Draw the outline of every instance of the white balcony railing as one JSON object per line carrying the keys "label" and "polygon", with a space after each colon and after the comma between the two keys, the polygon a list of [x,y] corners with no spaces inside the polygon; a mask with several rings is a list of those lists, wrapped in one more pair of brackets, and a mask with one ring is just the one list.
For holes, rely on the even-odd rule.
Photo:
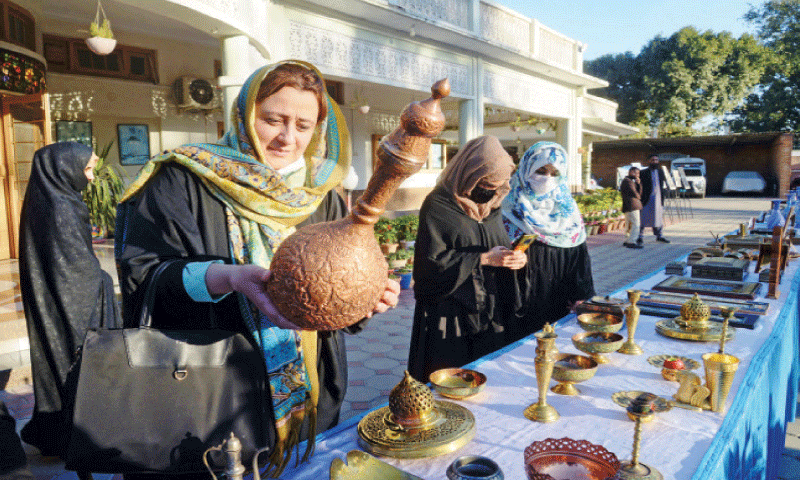
{"label": "white balcony railing", "polygon": [[[388,4],[408,15],[426,20],[436,24],[447,23],[463,29],[488,42],[529,57],[535,58],[571,71],[582,71],[582,44],[517,12],[495,3],[491,0],[388,0]],[[474,15],[478,15],[477,21],[473,21]]]}
{"label": "white balcony railing", "polygon": [[389,0],[388,4],[402,9],[412,15],[439,22],[446,22],[466,30],[471,30],[471,18],[472,0]]}

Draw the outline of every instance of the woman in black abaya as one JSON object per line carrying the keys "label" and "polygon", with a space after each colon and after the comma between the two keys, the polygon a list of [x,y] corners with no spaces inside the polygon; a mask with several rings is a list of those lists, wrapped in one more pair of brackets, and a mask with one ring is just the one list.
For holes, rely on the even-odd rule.
{"label": "woman in black abaya", "polygon": [[435,188],[426,198],[420,210],[420,225],[415,247],[414,271],[416,306],[409,353],[408,370],[416,380],[427,383],[429,375],[437,369],[462,366],[502,347],[507,343],[504,334],[504,318],[512,316],[516,306],[516,281],[512,270],[522,269],[527,260],[524,253],[510,250],[510,242],[501,221],[500,204],[509,189],[509,178],[513,169],[513,162],[496,137],[484,136],[468,142],[448,164]]}
{"label": "woman in black abaya", "polygon": [[81,192],[93,178],[93,170],[98,158],[88,146],[72,142],[52,144],[37,151],[34,155],[31,174],[21,213],[19,266],[22,297],[29,338],[35,402],[33,416],[20,433],[25,442],[35,446],[45,455],[61,455],[69,438],[65,408],[71,400],[72,393],[66,389],[67,375],[88,329],[101,326],[117,327],[119,315],[111,277],[102,270],[92,248],[88,207],[83,202]]}

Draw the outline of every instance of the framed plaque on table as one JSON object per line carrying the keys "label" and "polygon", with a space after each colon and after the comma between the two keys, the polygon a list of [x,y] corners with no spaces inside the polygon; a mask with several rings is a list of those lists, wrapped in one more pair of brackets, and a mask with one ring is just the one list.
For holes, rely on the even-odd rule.
{"label": "framed plaque on table", "polygon": [[696,293],[705,296],[728,298],[736,298],[752,300],[757,296],[761,288],[761,284],[757,282],[749,282],[692,278],[680,276],[671,276],[651,288],[654,290],[660,291],[691,294]]}

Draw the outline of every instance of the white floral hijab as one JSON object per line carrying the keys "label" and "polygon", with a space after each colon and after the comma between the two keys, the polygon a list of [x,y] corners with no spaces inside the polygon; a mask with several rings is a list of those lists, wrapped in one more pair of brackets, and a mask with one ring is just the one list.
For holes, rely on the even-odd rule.
{"label": "white floral hijab", "polygon": [[[533,234],[540,241],[548,245],[563,248],[573,247],[585,242],[586,234],[582,217],[567,185],[567,159],[565,150],[558,144],[551,142],[537,142],[526,151],[510,181],[511,190],[502,203],[503,222],[512,240],[523,234]],[[548,164],[552,164],[560,172],[556,178],[556,187],[545,193],[538,195],[534,192],[529,181],[536,170]]]}

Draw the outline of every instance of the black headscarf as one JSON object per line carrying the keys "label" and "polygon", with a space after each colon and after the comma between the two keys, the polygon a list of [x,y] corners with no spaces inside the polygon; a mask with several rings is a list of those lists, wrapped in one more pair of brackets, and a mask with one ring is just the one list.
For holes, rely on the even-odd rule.
{"label": "black headscarf", "polygon": [[20,238],[20,285],[27,324],[36,404],[33,417],[22,433],[24,440],[52,453],[58,453],[59,443],[66,440],[59,430],[63,425],[62,410],[71,398],[72,393],[66,390],[67,374],[76,357],[76,351],[81,345],[88,328],[118,325],[118,314],[111,277],[102,270],[92,248],[88,209],[82,199],[81,191],[89,184],[83,171],[92,157],[92,149],[82,144],[69,142],[52,144],[37,151],[34,155],[31,174],[21,213]]}

